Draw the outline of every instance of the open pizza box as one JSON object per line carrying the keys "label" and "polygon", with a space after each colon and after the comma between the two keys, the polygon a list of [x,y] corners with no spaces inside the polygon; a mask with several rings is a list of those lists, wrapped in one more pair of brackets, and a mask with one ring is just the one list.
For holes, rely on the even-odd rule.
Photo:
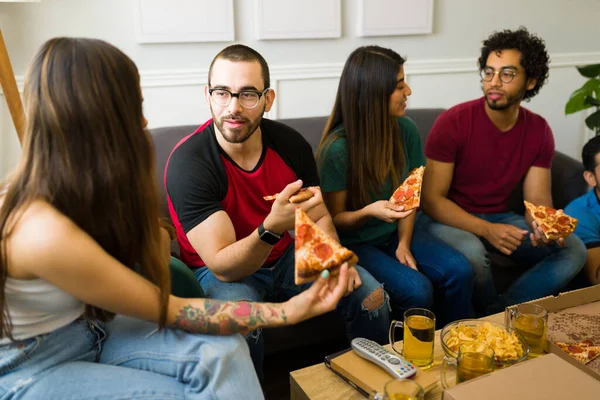
{"label": "open pizza box", "polygon": [[[554,342],[560,342],[575,344],[587,339],[592,340],[595,345],[600,345],[600,285],[563,293],[556,296],[551,296],[529,302],[544,307],[548,312],[547,344],[546,351],[555,354],[600,382],[600,357],[584,365],[558,347]],[[506,308],[505,316],[508,316],[513,306]],[[600,400],[600,391],[596,394]]]}
{"label": "open pizza box", "polygon": [[600,382],[592,378],[555,354],[548,354],[543,356],[529,360],[520,363],[468,381],[444,391],[443,400],[478,400],[482,399],[491,400],[530,400],[534,399],[545,400],[559,400],[574,399],[583,400],[600,398]]}

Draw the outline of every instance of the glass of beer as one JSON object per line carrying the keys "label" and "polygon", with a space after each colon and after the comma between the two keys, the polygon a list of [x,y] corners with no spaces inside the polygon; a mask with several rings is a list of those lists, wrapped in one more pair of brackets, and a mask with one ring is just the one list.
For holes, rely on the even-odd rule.
{"label": "glass of beer", "polygon": [[546,336],[548,320],[548,313],[546,309],[536,304],[520,304],[515,307],[509,309],[509,313],[507,316],[509,326],[511,326],[525,338],[530,348],[529,357],[537,357],[543,355],[546,348]]}
{"label": "glass of beer", "polygon": [[[404,314],[404,321],[392,321],[389,334],[390,344],[393,350],[400,354],[409,362],[424,369],[431,367],[433,365],[434,355],[435,316],[430,310],[419,308],[414,308],[407,310]],[[396,346],[395,331],[398,328],[403,328],[403,349],[399,350]]]}
{"label": "glass of beer", "polygon": [[396,379],[387,382],[384,387],[384,394],[382,395],[378,393],[372,393],[369,399],[372,400],[424,400],[424,391],[420,385],[412,380]]}
{"label": "glass of beer", "polygon": [[493,372],[495,354],[493,350],[487,343],[480,341],[464,343],[460,346],[457,359],[451,358],[446,356],[442,362],[441,377],[442,387],[448,388],[452,386],[447,379],[447,370],[449,365],[456,365],[456,384],[458,384],[483,375]]}

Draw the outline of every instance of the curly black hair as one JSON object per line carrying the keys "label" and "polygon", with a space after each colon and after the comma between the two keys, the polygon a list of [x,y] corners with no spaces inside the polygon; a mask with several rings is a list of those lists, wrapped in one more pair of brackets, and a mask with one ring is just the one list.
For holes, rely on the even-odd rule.
{"label": "curly black hair", "polygon": [[484,68],[491,52],[497,52],[508,49],[514,49],[521,52],[520,62],[526,73],[527,77],[536,79],[536,85],[532,90],[527,90],[524,96],[524,100],[527,101],[536,95],[548,79],[550,58],[546,50],[544,41],[537,36],[528,32],[525,27],[519,27],[517,31],[506,30],[495,32],[484,41],[481,50],[481,55],[477,62],[481,71]]}

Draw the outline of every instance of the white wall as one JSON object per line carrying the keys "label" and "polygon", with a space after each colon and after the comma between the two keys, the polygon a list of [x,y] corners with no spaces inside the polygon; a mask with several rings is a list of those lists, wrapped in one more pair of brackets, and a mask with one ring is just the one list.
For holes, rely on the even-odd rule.
{"label": "white wall", "polygon": [[[537,97],[525,106],[546,117],[555,133],[557,149],[577,158],[586,137],[583,113],[565,117],[563,110],[570,93],[584,82],[575,69],[575,65],[600,62],[600,51],[598,47],[600,2],[596,0],[578,0],[569,2],[561,0],[505,0],[501,2],[490,0],[434,0],[433,35],[358,38],[356,34],[359,0],[342,0],[342,37],[334,39],[272,40],[255,40],[255,0],[234,0],[235,40],[249,45],[263,54],[271,66],[272,86],[277,92],[276,104],[269,117],[283,118],[324,115],[329,113],[343,64],[349,53],[360,45],[375,44],[391,48],[408,57],[405,72],[413,90],[408,107],[446,107],[480,96],[476,62],[482,40],[495,30],[525,26],[545,39],[552,61],[550,80]],[[151,127],[170,125],[202,123],[210,114],[201,94],[210,61],[228,42],[196,43],[140,44],[136,42],[134,27],[134,0],[42,0],[41,3],[0,3],[0,24],[20,87],[28,61],[44,41],[55,36],[80,36],[100,38],[113,43],[131,56],[141,70],[146,112]],[[0,177],[4,176],[15,164],[19,156],[19,147],[4,100],[0,98]],[[171,0],[174,6],[181,0]]]}

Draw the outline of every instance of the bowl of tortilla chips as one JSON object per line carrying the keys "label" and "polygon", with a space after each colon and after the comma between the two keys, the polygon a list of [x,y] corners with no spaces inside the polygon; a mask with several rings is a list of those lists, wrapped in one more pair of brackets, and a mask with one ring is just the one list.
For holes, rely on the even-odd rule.
{"label": "bowl of tortilla chips", "polygon": [[491,346],[495,353],[495,368],[501,368],[512,365],[526,359],[529,352],[529,347],[523,336],[513,329],[503,324],[473,319],[466,319],[457,321],[447,324],[441,331],[440,338],[443,350],[448,357],[456,358],[458,354],[458,349],[462,343],[477,341],[482,341]]}

